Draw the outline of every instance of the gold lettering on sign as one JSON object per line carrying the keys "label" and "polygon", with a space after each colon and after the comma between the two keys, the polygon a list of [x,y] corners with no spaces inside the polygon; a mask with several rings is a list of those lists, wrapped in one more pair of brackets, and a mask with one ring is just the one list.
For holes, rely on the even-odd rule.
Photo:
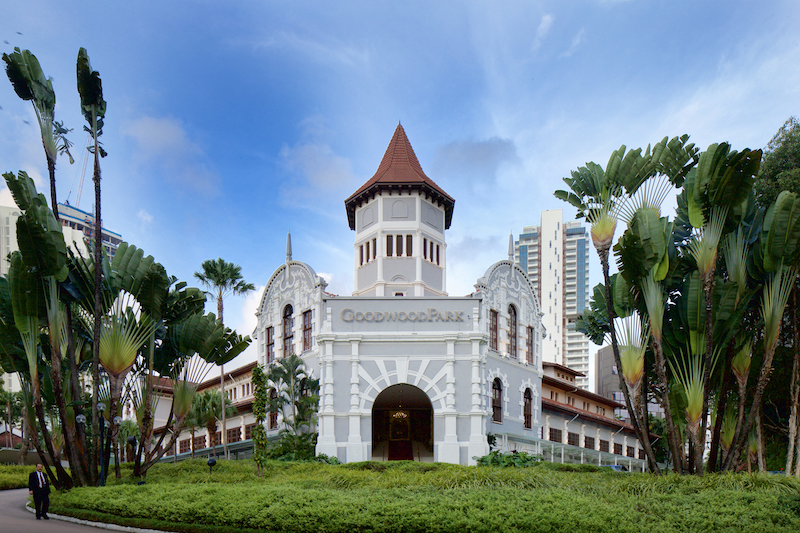
{"label": "gold lettering on sign", "polygon": [[464,322],[464,311],[443,311],[433,308],[429,308],[425,311],[395,312],[375,312],[369,311],[367,312],[355,311],[349,308],[341,310],[341,319],[345,322],[371,322],[375,323],[388,322]]}

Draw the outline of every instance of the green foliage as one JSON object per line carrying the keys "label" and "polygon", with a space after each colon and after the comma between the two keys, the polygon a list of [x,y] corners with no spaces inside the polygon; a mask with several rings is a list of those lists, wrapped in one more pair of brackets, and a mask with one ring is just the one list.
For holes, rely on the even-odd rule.
{"label": "green foliage", "polygon": [[251,379],[254,397],[253,404],[253,413],[255,418],[256,424],[252,432],[252,438],[254,445],[254,461],[257,466],[259,476],[267,460],[266,454],[267,440],[266,432],[264,426],[266,419],[266,407],[269,400],[269,394],[266,381],[266,376],[261,366],[257,364],[253,369]]}
{"label": "green foliage", "polygon": [[481,457],[473,457],[479,466],[519,467],[526,467],[533,466],[542,461],[542,456],[538,454],[529,454],[526,452],[519,452],[515,451],[506,453],[495,450],[486,455]]}
{"label": "green foliage", "polygon": [[795,117],[790,117],[777,132],[767,146],[759,174],[754,184],[754,189],[760,205],[767,206],[774,202],[782,191],[788,191],[800,195],[800,121]]}
{"label": "green foliage", "polygon": [[146,485],[138,486],[131,481],[102,488],[83,488],[51,496],[51,512],[158,529],[190,532],[271,530],[343,532],[360,531],[424,532],[503,531],[586,531],[599,532],[747,531],[794,532],[799,526],[800,482],[780,476],[740,474],[707,475],[703,478],[673,475],[657,477],[637,472],[621,476],[592,465],[551,465],[552,469],[575,467],[571,472],[552,471],[543,463],[537,468],[466,467],[437,463],[395,462],[340,465],[266,462],[263,479],[254,475],[251,461],[221,461],[210,475],[203,459],[174,464],[162,463],[153,467]]}
{"label": "green foliage", "polygon": [[29,474],[34,470],[31,466],[5,465],[0,464],[0,490],[5,490],[23,488],[27,487]]}

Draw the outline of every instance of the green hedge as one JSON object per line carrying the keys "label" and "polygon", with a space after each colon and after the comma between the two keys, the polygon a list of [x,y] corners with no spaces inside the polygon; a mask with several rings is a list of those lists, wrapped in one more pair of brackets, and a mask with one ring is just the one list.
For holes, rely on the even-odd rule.
{"label": "green hedge", "polygon": [[35,469],[31,466],[0,465],[0,490],[24,488],[28,487],[28,475]]}
{"label": "green hedge", "polygon": [[729,531],[797,532],[800,528],[800,482],[780,476],[740,474],[708,475],[702,478],[669,475],[656,477],[645,474],[620,474],[609,472],[560,472],[544,468],[463,467],[452,465],[403,462],[381,463],[368,462],[338,466],[308,463],[268,463],[263,478],[257,478],[251,461],[220,461],[211,474],[204,459],[169,465],[158,465],[149,472],[146,485],[138,486],[128,480],[103,488],[81,488],[51,497],[53,512],[100,518],[138,526],[192,532],[267,530],[272,531],[369,532],[566,531],[618,532]]}

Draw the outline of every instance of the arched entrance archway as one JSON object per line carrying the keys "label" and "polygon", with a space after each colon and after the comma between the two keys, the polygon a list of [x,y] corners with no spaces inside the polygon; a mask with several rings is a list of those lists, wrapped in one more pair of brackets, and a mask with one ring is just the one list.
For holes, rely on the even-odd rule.
{"label": "arched entrance archway", "polygon": [[373,460],[406,460],[433,461],[433,407],[426,393],[417,387],[407,384],[397,384],[384,389],[375,399],[372,410],[372,440]]}

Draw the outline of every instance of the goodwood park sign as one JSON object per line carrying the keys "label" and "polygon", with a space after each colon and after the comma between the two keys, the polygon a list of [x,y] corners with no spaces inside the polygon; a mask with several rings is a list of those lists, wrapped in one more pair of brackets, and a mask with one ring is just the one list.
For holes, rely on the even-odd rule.
{"label": "goodwood park sign", "polygon": [[389,322],[464,322],[464,311],[444,311],[433,308],[429,308],[419,311],[394,311],[390,312],[378,311],[355,311],[349,308],[346,308],[341,311],[341,319],[345,322],[370,322],[374,323]]}

